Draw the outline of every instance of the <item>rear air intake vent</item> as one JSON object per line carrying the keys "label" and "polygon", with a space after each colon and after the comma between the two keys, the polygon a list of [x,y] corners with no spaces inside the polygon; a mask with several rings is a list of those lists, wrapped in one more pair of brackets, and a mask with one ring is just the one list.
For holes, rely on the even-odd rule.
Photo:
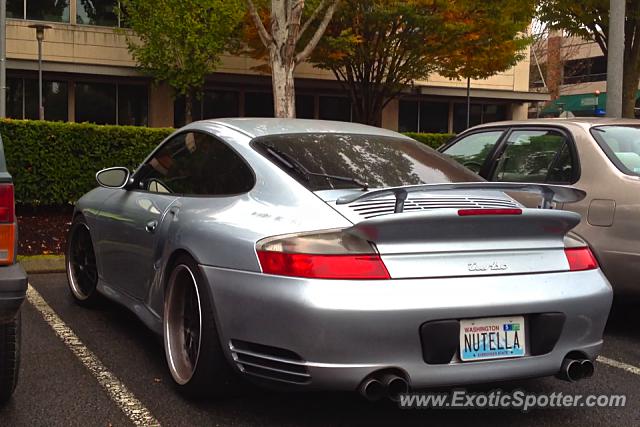
{"label": "rear air intake vent", "polygon": [[253,343],[237,340],[231,340],[230,345],[230,349],[234,360],[241,372],[270,380],[288,383],[299,384],[303,384],[308,383],[311,379],[305,362],[300,356],[293,352],[285,349]]}
{"label": "rear air intake vent", "polygon": [[[485,197],[453,197],[409,197],[404,204],[404,212],[413,212],[437,209],[493,209],[516,208],[521,207],[516,203],[508,199]],[[375,217],[394,213],[395,202],[395,198],[391,197],[385,197],[349,204],[349,208],[357,214],[367,219]]]}

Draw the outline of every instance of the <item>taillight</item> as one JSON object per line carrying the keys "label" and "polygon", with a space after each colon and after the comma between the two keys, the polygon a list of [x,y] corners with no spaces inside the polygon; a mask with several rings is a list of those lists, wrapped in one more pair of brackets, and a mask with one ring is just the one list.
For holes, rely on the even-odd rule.
{"label": "taillight", "polygon": [[590,270],[598,268],[598,264],[596,258],[588,247],[580,247],[578,248],[565,248],[565,252],[569,265],[571,271],[579,271]]}
{"label": "taillight", "polygon": [[14,192],[13,184],[0,184],[0,264],[5,265],[14,263],[15,241],[15,215]]}
{"label": "taillight", "polygon": [[0,184],[0,223],[13,223],[15,218],[14,199],[14,188],[13,184]]}
{"label": "taillight", "polygon": [[264,239],[257,244],[257,254],[263,272],[267,274],[323,279],[341,279],[374,280],[390,279],[389,274],[381,258],[373,246],[365,240],[337,231],[283,236]]}

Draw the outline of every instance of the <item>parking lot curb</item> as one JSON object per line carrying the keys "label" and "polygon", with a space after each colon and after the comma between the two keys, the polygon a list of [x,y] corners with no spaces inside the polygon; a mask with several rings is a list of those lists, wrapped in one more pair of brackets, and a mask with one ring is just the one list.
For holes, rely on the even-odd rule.
{"label": "parking lot curb", "polygon": [[58,273],[65,272],[65,267],[64,256],[58,256],[29,257],[19,258],[20,263],[28,274],[35,274]]}

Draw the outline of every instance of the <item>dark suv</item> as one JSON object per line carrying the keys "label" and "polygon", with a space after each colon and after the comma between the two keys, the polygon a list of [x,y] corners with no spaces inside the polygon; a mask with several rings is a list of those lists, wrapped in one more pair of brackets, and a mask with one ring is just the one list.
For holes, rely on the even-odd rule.
{"label": "dark suv", "polygon": [[16,262],[17,242],[17,223],[15,214],[14,189],[11,175],[7,171],[3,145],[0,137],[0,402],[4,402],[10,398],[17,384],[20,356],[20,345],[21,323],[20,308],[25,298],[27,286],[27,277],[22,267]]}

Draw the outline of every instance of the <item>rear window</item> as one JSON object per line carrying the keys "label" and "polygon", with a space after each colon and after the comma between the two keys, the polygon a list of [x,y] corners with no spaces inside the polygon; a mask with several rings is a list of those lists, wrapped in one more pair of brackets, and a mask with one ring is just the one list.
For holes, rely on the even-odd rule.
{"label": "rear window", "polygon": [[628,126],[611,125],[591,128],[591,133],[605,153],[621,172],[630,175],[640,176],[640,127]]}
{"label": "rear window", "polygon": [[359,186],[349,181],[309,175],[305,173],[325,174],[354,179],[368,184],[370,188],[454,182],[473,182],[481,180],[478,176],[447,157],[418,142],[397,138],[367,135],[332,134],[296,134],[274,135],[257,138],[252,142],[252,146],[312,191],[348,188],[356,188]]}

